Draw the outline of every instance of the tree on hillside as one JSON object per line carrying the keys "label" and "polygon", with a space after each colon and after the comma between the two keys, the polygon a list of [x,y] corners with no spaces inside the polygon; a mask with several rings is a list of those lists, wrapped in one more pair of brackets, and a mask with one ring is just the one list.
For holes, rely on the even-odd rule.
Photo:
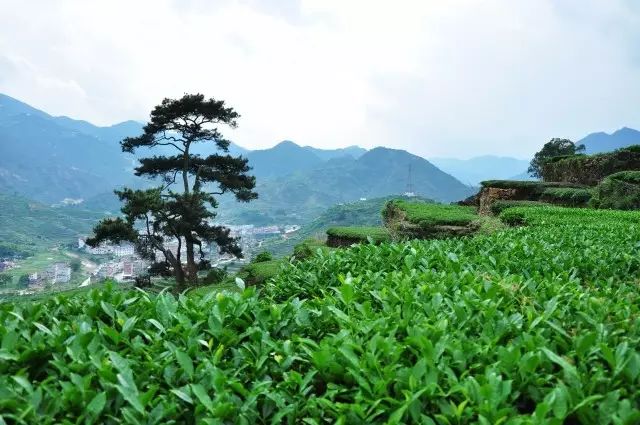
{"label": "tree on hillside", "polygon": [[78,272],[81,270],[82,266],[81,260],[79,259],[73,259],[70,263],[70,267],[73,273],[74,272]]}
{"label": "tree on hillside", "polygon": [[[248,160],[242,157],[233,157],[228,154],[229,141],[223,138],[217,125],[226,125],[235,129],[239,115],[222,101],[207,99],[201,94],[185,95],[179,99],[166,99],[152,110],[150,121],[145,125],[142,136],[125,138],[120,144],[124,152],[133,153],[140,148],[158,148],[171,150],[174,155],[157,155],[140,159],[134,175],[161,180],[161,186],[138,191],[128,188],[114,191],[123,203],[122,211],[123,217],[104,219],[94,228],[94,237],[87,240],[87,245],[96,246],[105,241],[116,243],[127,241],[134,242],[138,253],[145,258],[156,261],[156,253],[160,252],[170,266],[179,288],[188,283],[196,283],[200,263],[205,265],[203,244],[216,245],[221,253],[229,253],[241,258],[242,254],[237,238],[230,237],[230,229],[212,224],[217,206],[215,196],[231,192],[238,201],[247,202],[258,197],[254,191],[255,177],[249,175]],[[217,147],[218,153],[203,157],[193,153],[192,148],[196,143],[212,143]],[[187,265],[183,265],[182,250],[184,246]],[[196,248],[200,256],[196,260]]]}
{"label": "tree on hillside", "polygon": [[532,176],[538,178],[542,178],[542,168],[545,162],[549,161],[552,157],[574,155],[585,151],[585,146],[581,144],[576,146],[572,141],[567,139],[553,138],[543,146],[541,150],[535,154],[527,171]]}

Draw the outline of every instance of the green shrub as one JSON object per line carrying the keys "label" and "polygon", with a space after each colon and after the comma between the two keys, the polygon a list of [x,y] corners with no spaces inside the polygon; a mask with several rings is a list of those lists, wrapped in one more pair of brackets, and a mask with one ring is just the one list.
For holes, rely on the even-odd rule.
{"label": "green shrub", "polygon": [[386,223],[395,219],[399,212],[401,212],[402,218],[411,223],[423,227],[429,227],[438,225],[466,226],[478,218],[475,208],[471,206],[449,205],[420,202],[416,202],[401,200],[394,200],[388,202],[383,212],[383,217]]}
{"label": "green shrub", "polygon": [[237,276],[243,280],[247,286],[259,285],[276,276],[285,262],[283,259],[278,259],[267,261],[247,264],[238,272]]}
{"label": "green shrub", "polygon": [[542,174],[545,181],[566,182],[580,183],[586,185],[595,186],[606,177],[612,174],[623,171],[640,169],[640,145],[635,145],[616,150],[612,152],[603,153],[592,155],[574,155],[564,158],[557,158],[556,160],[545,163],[542,168]]}
{"label": "green shrub", "polygon": [[338,227],[331,227],[326,232],[329,238],[328,245],[332,246],[329,241],[337,239],[342,240],[346,243],[364,243],[370,240],[375,243],[381,243],[389,240],[390,236],[386,228],[382,227],[356,226],[342,226]]}
{"label": "green shrub", "polygon": [[215,267],[208,270],[206,277],[203,279],[202,283],[208,285],[218,284],[222,282],[227,276],[227,270]]}
{"label": "green shrub", "polygon": [[323,241],[319,240],[320,239],[309,238],[298,244],[294,247],[293,252],[293,257],[297,260],[303,260],[312,257],[319,249],[326,253],[328,253],[330,250]]}
{"label": "green shrub", "polygon": [[269,261],[273,260],[272,254],[267,251],[263,251],[258,254],[255,257],[252,261],[253,263],[257,263]]}
{"label": "green shrub", "polygon": [[640,209],[640,171],[625,171],[610,175],[601,182],[595,190],[595,194],[592,206],[603,209],[610,209],[631,210]]}
{"label": "green shrub", "polygon": [[537,181],[502,180],[489,180],[481,182],[481,187],[489,187],[507,189],[527,189],[541,193],[548,188],[582,188],[587,186],[583,184],[567,182]]}
{"label": "green shrub", "polygon": [[505,210],[501,212],[499,217],[502,222],[510,226],[518,226],[528,224],[524,213],[520,210],[516,208],[511,208]]}
{"label": "green shrub", "polygon": [[548,205],[540,201],[517,200],[512,201],[510,200],[498,200],[491,204],[490,209],[493,215],[498,216],[505,210],[508,208],[521,207],[526,207],[543,206]]}
{"label": "green shrub", "polygon": [[622,181],[633,184],[640,184],[640,171],[634,170],[630,170],[628,171],[624,171],[613,174],[607,177],[611,179],[611,180],[615,180]]}
{"label": "green shrub", "polygon": [[507,189],[535,189],[543,186],[543,183],[535,180],[531,181],[507,180],[487,180],[480,183],[482,187],[489,187]]}
{"label": "green shrub", "polygon": [[545,189],[540,198],[540,200],[553,204],[557,204],[572,207],[583,207],[588,205],[593,195],[592,190],[585,188],[571,188],[564,187],[560,188],[549,188]]}

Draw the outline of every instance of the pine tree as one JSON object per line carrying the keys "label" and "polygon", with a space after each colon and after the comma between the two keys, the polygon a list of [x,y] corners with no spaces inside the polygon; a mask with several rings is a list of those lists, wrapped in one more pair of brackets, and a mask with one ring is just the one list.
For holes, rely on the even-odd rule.
{"label": "pine tree", "polygon": [[[157,155],[140,159],[134,175],[162,181],[160,186],[144,190],[123,189],[114,191],[123,203],[122,211],[123,217],[104,219],[94,228],[95,236],[87,240],[87,245],[96,246],[105,241],[117,243],[127,241],[135,243],[137,252],[145,258],[155,260],[157,251],[165,257],[163,263],[169,265],[175,277],[178,288],[197,282],[198,269],[206,264],[203,244],[216,245],[221,253],[229,253],[241,258],[242,254],[237,238],[232,237],[228,228],[212,224],[217,206],[215,196],[231,192],[239,202],[247,202],[256,198],[254,177],[247,174],[250,170],[247,159],[241,156],[235,157],[228,154],[229,141],[224,138],[217,126],[225,125],[235,129],[239,115],[222,101],[207,99],[201,94],[187,94],[179,99],[166,99],[152,110],[150,120],[145,126],[141,136],[125,138],[120,144],[124,152],[133,153],[139,148],[172,149],[174,155]],[[213,143],[219,153],[203,157],[193,153],[193,146],[199,143]],[[186,252],[186,267],[181,256],[183,246]],[[169,248],[170,243],[177,244],[177,251]],[[200,256],[196,260],[196,248]]]}

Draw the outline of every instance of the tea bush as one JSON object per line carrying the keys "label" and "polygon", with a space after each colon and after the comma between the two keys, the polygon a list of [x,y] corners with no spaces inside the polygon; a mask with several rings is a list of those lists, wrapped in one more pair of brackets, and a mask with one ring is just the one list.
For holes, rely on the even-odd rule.
{"label": "tea bush", "polygon": [[207,274],[203,280],[203,284],[207,285],[218,284],[225,280],[227,276],[227,272],[225,269],[221,268],[214,267],[207,271]]}
{"label": "tea bush", "polygon": [[258,253],[252,261],[253,262],[255,263],[269,261],[273,260],[273,257],[271,253],[267,251],[263,251],[259,253]]}
{"label": "tea bush", "polygon": [[415,202],[403,200],[394,200],[388,202],[383,213],[383,217],[387,223],[395,215],[397,215],[397,211],[401,211],[407,221],[422,227],[428,227],[436,225],[457,225],[462,226],[467,225],[478,218],[474,207],[455,205],[449,205],[421,202]]}
{"label": "tea bush", "polygon": [[614,209],[629,210],[640,209],[640,171],[625,171],[610,175],[601,182],[596,188],[593,203],[595,207],[606,209]]}
{"label": "tea bush", "polygon": [[356,243],[365,243],[370,240],[375,243],[380,243],[389,240],[390,236],[386,228],[382,227],[366,226],[342,226],[338,227],[330,227],[326,232],[328,237],[327,241],[327,245],[331,247],[346,246]]}
{"label": "tea bush", "polygon": [[592,191],[590,189],[582,188],[546,188],[541,196],[539,200],[549,203],[573,207],[586,207],[589,203],[593,195]]}
{"label": "tea bush", "polygon": [[296,260],[303,260],[312,257],[319,249],[326,254],[332,250],[332,248],[326,246],[325,242],[321,240],[312,238],[309,238],[294,246],[292,258]]}
{"label": "tea bush", "polygon": [[286,265],[259,290],[251,287],[241,292],[176,297],[165,293],[155,296],[138,291],[95,290],[87,294],[23,303],[0,303],[0,415],[5,423],[225,423],[256,424],[271,423],[340,424],[401,423],[443,424],[635,424],[640,422],[640,290],[640,213],[548,207],[507,208],[521,214],[529,226],[468,238],[359,246],[328,253],[321,251],[306,261]]}
{"label": "tea bush", "polygon": [[543,206],[548,205],[539,201],[517,200],[509,201],[511,200],[499,200],[492,203],[490,207],[491,213],[495,215],[500,215],[500,213],[508,208],[520,207]]}

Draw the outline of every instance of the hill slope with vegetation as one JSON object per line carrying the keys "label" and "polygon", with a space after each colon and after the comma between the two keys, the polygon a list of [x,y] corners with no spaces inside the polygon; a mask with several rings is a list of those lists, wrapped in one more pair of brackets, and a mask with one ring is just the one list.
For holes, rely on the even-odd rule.
{"label": "hill slope with vegetation", "polygon": [[350,203],[362,198],[368,199],[400,194],[406,192],[409,178],[409,167],[411,166],[412,182],[417,194],[425,198],[448,202],[464,199],[473,193],[474,189],[465,185],[450,175],[445,173],[423,158],[404,151],[379,147],[368,151],[357,159],[346,157],[332,159],[306,171],[274,179],[258,180],[256,189],[261,196],[250,205],[235,209],[227,208],[226,218],[238,222],[243,211],[251,210],[255,213],[273,217],[284,211],[289,220],[308,221],[318,216],[330,206],[341,203]]}
{"label": "hill slope with vegetation", "polygon": [[271,239],[264,242],[263,249],[270,251],[273,255],[282,256],[291,253],[293,249],[296,245],[309,238],[321,240],[325,240],[327,228],[339,226],[379,226],[383,225],[381,212],[387,202],[393,199],[410,199],[419,200],[425,202],[433,202],[427,199],[418,197],[412,198],[408,198],[401,196],[387,196],[383,197],[335,205],[329,208],[310,222],[304,225],[296,232],[289,236],[285,239],[280,237]]}
{"label": "hill slope with vegetation", "polygon": [[95,222],[103,216],[97,213],[65,208],[53,208],[17,195],[12,195],[0,193],[0,252],[0,256],[29,255],[40,249],[61,243],[74,243],[77,236],[89,234]]}

